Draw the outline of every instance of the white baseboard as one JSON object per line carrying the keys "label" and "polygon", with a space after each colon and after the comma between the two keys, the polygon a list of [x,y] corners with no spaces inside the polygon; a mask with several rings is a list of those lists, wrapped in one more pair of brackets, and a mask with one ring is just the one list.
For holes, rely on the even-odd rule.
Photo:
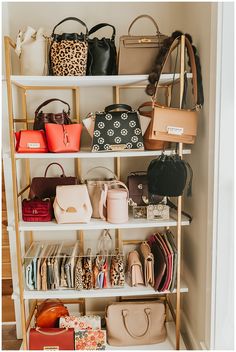
{"label": "white baseboard", "polygon": [[186,347],[192,350],[200,350],[204,349],[202,347],[203,343],[198,342],[190,326],[190,324],[187,317],[186,316],[182,310],[181,313],[181,329],[186,345]]}

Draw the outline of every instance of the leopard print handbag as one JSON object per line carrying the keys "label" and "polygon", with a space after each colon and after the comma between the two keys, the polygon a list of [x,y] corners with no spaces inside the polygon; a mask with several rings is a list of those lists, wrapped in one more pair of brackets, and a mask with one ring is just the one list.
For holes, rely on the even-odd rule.
{"label": "leopard print handbag", "polygon": [[[85,23],[79,19],[75,17],[69,17],[64,19],[55,26],[52,33],[51,38],[51,42],[49,54],[49,71],[50,75],[63,76],[81,76],[86,75],[87,64],[88,48],[88,29]],[[71,20],[76,21],[84,26],[86,30],[85,34],[81,33],[70,33],[56,34],[55,31],[58,26],[64,22]]]}

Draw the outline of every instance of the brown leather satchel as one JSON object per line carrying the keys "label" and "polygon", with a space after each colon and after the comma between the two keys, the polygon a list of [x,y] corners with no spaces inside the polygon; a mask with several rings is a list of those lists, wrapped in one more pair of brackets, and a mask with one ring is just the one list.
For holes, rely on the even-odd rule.
{"label": "brown leather satchel", "polygon": [[[191,109],[173,108],[155,103],[153,117],[148,129],[147,138],[151,140],[159,140],[173,142],[179,142],[189,144],[194,144],[197,131],[198,110],[202,107],[198,105],[197,74],[196,67],[195,58],[192,46],[190,42],[186,36],[185,39],[185,45],[186,45],[190,60],[190,65],[192,73],[193,90],[194,102],[194,107]],[[171,53],[180,45],[181,36],[174,40],[169,50],[162,67],[161,74]],[[158,85],[157,83],[156,88],[155,98],[158,90]]]}
{"label": "brown leather satchel", "polygon": [[40,304],[37,308],[37,312],[35,316],[35,320],[36,324],[37,327],[46,328],[54,328],[59,327],[59,318],[65,316],[69,316],[69,314],[68,310],[60,300],[54,301],[45,300],[45,301]]}
{"label": "brown leather satchel", "polygon": [[[45,173],[43,177],[34,177],[32,180],[30,188],[29,197],[31,199],[37,198],[40,199],[55,197],[56,193],[56,187],[59,185],[76,185],[78,182],[77,178],[73,176],[67,177],[65,174],[63,167],[58,163],[52,163],[47,166]],[[62,176],[52,177],[47,177],[47,172],[50,166],[52,166],[53,165],[57,165],[61,168],[62,172]]]}
{"label": "brown leather satchel", "polygon": [[[118,74],[147,74],[151,72],[153,68],[157,54],[163,45],[163,41],[168,37],[160,33],[158,26],[154,19],[148,15],[141,15],[134,19],[130,25],[128,31],[128,35],[121,36],[120,39],[119,60],[118,65]],[[136,21],[142,18],[146,18],[152,21],[156,29],[156,35],[143,35],[135,36],[130,34],[131,27],[133,26]],[[167,73],[170,69],[166,67]]]}
{"label": "brown leather satchel", "polygon": [[[52,98],[44,102],[37,108],[35,112],[35,116],[33,128],[35,130],[45,130],[45,124],[48,123],[60,124],[60,125],[64,124],[65,125],[71,124],[72,122],[70,118],[70,105],[64,101],[56,98]],[[61,113],[44,113],[41,109],[45,106],[54,101],[59,101],[68,106],[68,111],[63,110]]]}
{"label": "brown leather satchel", "polygon": [[[144,145],[146,150],[161,150],[166,149],[169,147],[169,143],[164,141],[150,139],[149,136],[150,134],[151,122],[150,123],[143,137],[144,141]],[[138,110],[140,115],[141,115],[149,117],[152,122],[154,110],[153,108],[153,104],[150,100],[150,102],[145,102],[139,106]]]}

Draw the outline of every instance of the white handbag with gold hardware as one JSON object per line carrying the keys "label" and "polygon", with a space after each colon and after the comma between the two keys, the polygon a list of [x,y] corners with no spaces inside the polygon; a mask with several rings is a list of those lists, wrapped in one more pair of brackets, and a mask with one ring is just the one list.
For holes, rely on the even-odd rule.
{"label": "white handbag with gold hardware", "polygon": [[48,53],[48,42],[44,33],[43,28],[39,28],[37,32],[32,28],[28,26],[25,32],[20,31],[17,37],[15,53],[19,56],[20,62],[20,70],[22,75],[29,75],[40,76],[47,75],[48,71],[48,65],[47,61]]}
{"label": "white handbag with gold hardware", "polygon": [[56,219],[58,223],[87,223],[90,221],[92,214],[92,208],[88,192],[86,185],[67,185],[63,186],[56,186],[56,195],[53,206],[54,208],[54,214]]}

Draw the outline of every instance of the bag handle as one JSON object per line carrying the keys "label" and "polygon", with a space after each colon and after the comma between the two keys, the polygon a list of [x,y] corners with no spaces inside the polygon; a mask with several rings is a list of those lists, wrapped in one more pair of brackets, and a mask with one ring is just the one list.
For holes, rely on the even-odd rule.
{"label": "bag handle", "polygon": [[115,179],[118,180],[118,177],[117,176],[113,171],[106,167],[100,166],[96,166],[98,167],[94,167],[87,171],[87,172],[85,176],[81,182],[84,183],[90,172],[98,169],[104,169],[110,172]]}
{"label": "bag handle", "polygon": [[112,28],[113,30],[112,37],[111,35],[111,40],[115,40],[116,30],[114,26],[110,24],[106,23],[102,23],[98,24],[93,27],[89,30],[88,35],[90,35],[94,33],[100,29],[106,26],[108,26]]}
{"label": "bag handle", "polygon": [[124,183],[120,181],[114,180],[115,181],[111,181],[109,186],[116,185],[123,186],[121,187],[125,188],[128,194],[128,199],[129,197],[129,190],[125,184],[126,183]]}
{"label": "bag handle", "polygon": [[57,24],[53,29],[51,37],[52,36],[53,38],[55,30],[59,25],[60,25],[65,22],[70,20],[79,22],[82,25],[86,28],[86,38],[88,35],[88,29],[85,23],[81,20],[75,17],[68,17],[64,19]]}
{"label": "bag handle", "polygon": [[133,26],[135,22],[141,18],[147,18],[152,21],[152,22],[154,25],[155,26],[157,35],[158,35],[162,34],[160,33],[159,28],[155,20],[149,15],[144,14],[146,15],[141,15],[135,18],[130,25],[128,31],[128,35],[130,35],[130,31],[132,26]]}
{"label": "bag handle", "polygon": [[64,329],[60,331],[56,332],[47,332],[40,330],[40,327],[36,327],[36,328],[35,330],[41,334],[49,336],[59,335],[64,333],[68,331],[68,327],[67,327]]}
{"label": "bag handle", "polygon": [[50,166],[55,165],[57,165],[61,168],[62,172],[62,177],[66,177],[64,170],[61,164],[60,164],[56,162],[52,162],[54,163],[50,163],[47,167],[44,174],[44,177],[47,177],[47,172]]}
{"label": "bag handle", "polygon": [[151,309],[149,308],[145,308],[144,311],[145,314],[147,319],[147,326],[145,330],[142,334],[138,335],[135,334],[129,329],[128,324],[128,318],[129,310],[127,309],[122,310],[122,313],[124,325],[126,329],[126,330],[131,337],[136,338],[142,338],[148,333],[151,323],[150,319]]}
{"label": "bag handle", "polygon": [[150,101],[146,102],[145,102],[141,104],[138,108],[138,112],[141,113],[141,109],[145,107],[152,107],[153,105],[154,104]]}
{"label": "bag handle", "polygon": [[120,108],[127,111],[132,111],[132,109],[130,105],[124,104],[113,104],[111,105],[110,105],[106,107],[105,108],[105,112],[107,113],[113,110]]}
{"label": "bag handle", "polygon": [[37,115],[39,113],[40,109],[41,109],[45,106],[54,101],[59,101],[68,106],[68,111],[67,113],[69,116],[70,112],[70,105],[66,102],[60,99],[54,98],[47,100],[40,105],[38,107],[35,111],[35,115]]}
{"label": "bag handle", "polygon": [[[188,38],[185,35],[185,44],[187,48],[188,53],[190,62],[190,68],[192,72],[193,87],[193,91],[195,107],[196,108],[198,107],[198,103],[197,84],[197,75],[195,58],[192,46]],[[171,54],[180,44],[181,36],[179,36],[172,43],[166,56],[160,72],[160,77],[162,73]],[[159,87],[157,81],[156,86],[156,90],[154,96],[154,101],[156,100],[157,92]]]}
{"label": "bag handle", "polygon": [[100,254],[104,255],[105,253],[109,254],[111,252],[112,244],[112,238],[108,229],[104,229],[98,240],[97,251],[98,249],[98,254]]}

